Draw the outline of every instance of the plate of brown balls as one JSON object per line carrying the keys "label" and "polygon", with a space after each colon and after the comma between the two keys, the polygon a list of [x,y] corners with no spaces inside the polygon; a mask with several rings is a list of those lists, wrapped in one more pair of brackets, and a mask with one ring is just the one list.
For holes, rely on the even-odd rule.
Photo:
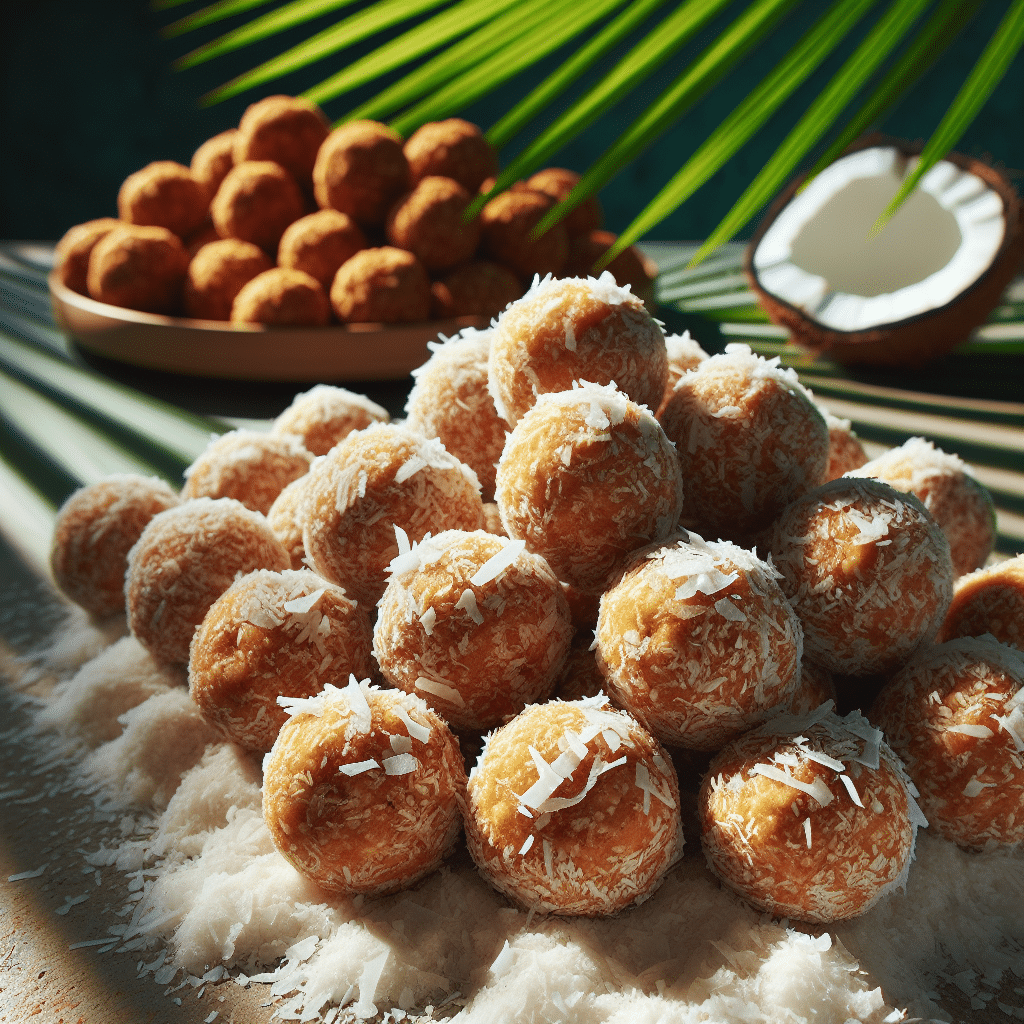
{"label": "plate of brown balls", "polygon": [[[126,177],[117,196],[118,218],[102,217],[72,227],[58,243],[50,288],[56,322],[82,347],[96,354],[145,368],[210,377],[273,380],[360,380],[401,378],[426,360],[429,341],[487,323],[526,291],[536,276],[588,274],[616,237],[603,229],[600,204],[592,197],[537,238],[533,230],[545,214],[571,191],[580,176],[564,168],[547,168],[495,194],[498,156],[477,126],[458,118],[426,123],[405,139],[380,121],[356,120],[332,127],[319,107],[303,98],[272,95],[249,106],[238,124],[201,144],[188,166],[169,160],[155,161]],[[648,296],[657,269],[631,247],[609,266],[619,283]],[[491,196],[474,217],[467,212],[480,194]]]}

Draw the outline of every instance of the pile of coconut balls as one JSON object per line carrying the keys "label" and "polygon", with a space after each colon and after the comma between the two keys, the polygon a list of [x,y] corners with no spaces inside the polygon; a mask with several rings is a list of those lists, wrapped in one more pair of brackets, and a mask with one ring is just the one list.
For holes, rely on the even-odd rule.
{"label": "pile of coconut balls", "polygon": [[683,850],[684,830],[697,829],[711,871],[756,908],[816,924],[858,915],[906,881],[919,825],[969,849],[1021,842],[1024,828],[1024,556],[989,566],[995,526],[990,498],[961,460],[918,438],[870,462],[848,424],[828,416],[791,372],[737,344],[710,358],[688,335],[669,337],[631,290],[601,277],[539,278],[487,328],[434,342],[399,422],[360,395],[322,384],[297,397],[266,432],[239,430],[218,437],[188,470],[181,494],[157,480],[120,476],[80,490],[62,507],[54,535],[52,566],[61,589],[96,616],[126,614],[130,631],[158,662],[177,665],[201,714],[226,738],[263,762],[263,814],[280,854],[327,892],[373,895],[403,889],[433,871],[463,839],[481,874],[516,905],[543,913],[608,916],[650,897]]}
{"label": "pile of coconut balls", "polygon": [[[57,273],[66,287],[105,303],[145,312],[248,325],[316,327],[332,323],[404,323],[467,317],[487,320],[523,294],[535,274],[588,274],[616,237],[603,229],[601,205],[593,196],[537,238],[533,229],[555,204],[568,195],[581,176],[564,168],[547,168],[492,196],[499,159],[478,127],[458,117],[424,124],[406,140],[382,122],[356,119],[333,129],[318,106],[302,98],[274,95],[249,106],[238,125],[202,143],[188,166],[169,160],[156,161],[130,175],[119,188],[118,218],[104,217],[71,228],[57,245]],[[648,295],[655,271],[632,246],[609,264],[618,281]],[[490,197],[477,216],[467,213],[477,196]]]}

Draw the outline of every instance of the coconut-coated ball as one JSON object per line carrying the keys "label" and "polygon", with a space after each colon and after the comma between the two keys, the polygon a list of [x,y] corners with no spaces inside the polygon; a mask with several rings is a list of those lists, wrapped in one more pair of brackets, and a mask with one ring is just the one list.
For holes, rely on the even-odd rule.
{"label": "coconut-coated ball", "polygon": [[204,717],[227,738],[252,752],[267,753],[288,716],[276,699],[315,697],[328,682],[344,686],[351,673],[362,679],[373,674],[371,626],[368,611],[346,596],[343,590],[308,570],[259,570],[240,577],[211,604],[190,645],[189,692]]}
{"label": "coconut-coated ball", "polygon": [[128,554],[153,516],[180,503],[179,497],[166,481],[133,474],[113,475],[75,490],[58,510],[51,541],[50,564],[55,581],[63,593],[94,616],[101,618],[123,610],[125,606],[124,588]]}
{"label": "coconut-coated ball", "polygon": [[779,584],[780,573],[753,553],[728,542],[709,542],[693,533],[669,543],[640,549],[602,596],[596,634],[596,652],[611,698],[635,715],[662,743],[711,752],[763,721],[777,707],[790,705],[798,692],[803,645],[801,624]]}
{"label": "coconut-coated ball", "polygon": [[1024,553],[961,577],[956,581],[952,600],[938,635],[937,640],[944,641],[963,636],[979,636],[988,633],[1001,642],[1024,650]]}
{"label": "coconut-coated ball", "polygon": [[293,866],[325,890],[352,895],[378,895],[406,888],[437,868],[459,838],[465,794],[465,771],[458,745],[444,721],[416,696],[396,690],[381,690],[353,677],[343,689],[328,684],[317,697],[285,703],[290,716],[264,762],[263,815],[276,848]]}
{"label": "coconut-coated ball", "polygon": [[898,757],[858,711],[839,719],[826,705],[806,716],[782,715],[731,742],[711,760],[697,801],[702,845],[711,871],[750,904],[773,915],[823,925],[860,915],[896,889],[904,886],[914,851],[917,827],[927,824],[914,799],[913,788]]}
{"label": "coconut-coated ball", "polygon": [[961,846],[974,849],[993,844],[1019,845],[1024,839],[1024,653],[986,636],[958,638],[923,650],[886,684],[870,709],[871,722],[883,730],[890,745],[900,755],[919,790],[921,807],[934,831]]}
{"label": "coconut-coated ball", "polygon": [[681,377],[658,417],[677,449],[688,488],[683,517],[701,534],[744,542],[748,536],[769,525],[786,504],[822,482],[828,462],[829,438],[825,421],[793,370],[781,368],[776,360],[764,360],[742,344],[729,344],[723,353],[711,357]]}
{"label": "coconut-coated ball", "polygon": [[919,646],[935,637],[952,597],[954,579],[948,541],[933,518],[916,498],[875,479],[847,476],[820,486],[787,506],[772,526],[770,545],[771,559],[783,575],[782,586],[803,623],[806,653],[831,671],[854,676],[894,672],[904,664]]}
{"label": "coconut-coated ball", "polygon": [[376,424],[352,433],[312,467],[301,510],[307,564],[324,577],[344,587],[349,594],[368,606],[377,603],[386,586],[388,565],[398,553],[401,535],[414,542],[447,529],[477,530],[483,526],[483,509],[478,481],[472,471],[444,449],[437,439],[425,439],[402,425]]}
{"label": "coconut-coated ball", "polygon": [[986,487],[978,481],[969,465],[954,454],[945,452],[921,437],[912,437],[902,444],[863,464],[853,472],[857,475],[884,480],[898,490],[915,494],[934,517],[949,541],[955,576],[961,576],[983,566],[994,548],[997,530],[994,503]]}
{"label": "coconut-coated ball", "polygon": [[203,452],[185,471],[184,497],[235,498],[250,509],[266,514],[273,502],[284,487],[307,472],[312,462],[312,456],[294,435],[276,434],[240,429],[215,437]]}
{"label": "coconut-coated ball", "polygon": [[498,318],[491,344],[489,386],[499,414],[512,426],[532,407],[539,394],[570,390],[576,380],[615,385],[633,401],[656,411],[663,397],[667,375],[667,353],[663,331],[640,301],[626,289],[619,288],[609,273],[597,278],[548,278],[536,282],[523,297],[510,305]]}
{"label": "coconut-coated ball", "polygon": [[405,410],[408,426],[425,436],[439,438],[450,452],[473,469],[480,481],[484,501],[493,499],[497,463],[503,450],[509,426],[498,414],[488,388],[490,341],[494,331],[467,328],[442,343],[427,343],[432,353],[426,362],[413,371],[414,382],[408,396]]}
{"label": "coconut-coated ball", "polygon": [[524,544],[481,531],[444,531],[419,543],[391,563],[388,584],[380,601],[374,635],[374,652],[385,680],[397,688],[417,693],[454,727],[485,731],[550,695],[574,634],[569,608],[560,584],[543,558],[526,550]]}
{"label": "coconut-coated ball", "polygon": [[319,384],[296,395],[289,406],[276,417],[270,430],[274,434],[291,434],[300,437],[306,449],[314,455],[324,455],[352,432],[378,422],[387,422],[390,418],[388,411],[365,396],[339,386]]}
{"label": "coconut-coated ball", "polygon": [[237,576],[262,568],[282,571],[290,566],[289,556],[263,517],[231,498],[201,498],[186,501],[152,517],[129,554],[125,590],[128,624],[132,633],[157,661],[187,664],[192,636],[212,604],[231,584]]}
{"label": "coconut-coated ball", "polygon": [[645,544],[666,539],[676,528],[682,503],[682,480],[675,451],[651,413],[611,385],[586,384],[562,392],[543,394],[511,432],[497,467],[495,498],[508,536],[525,541],[529,549],[545,556],[560,580],[585,593],[599,594],[630,553]]}
{"label": "coconut-coated ball", "polygon": [[469,778],[466,832],[469,851],[484,877],[521,907],[560,915],[607,916],[646,899],[655,891],[670,866],[681,856],[683,844],[678,784],[673,764],[660,744],[630,716],[607,707],[604,696],[571,702],[557,700],[529,707],[489,737]]}

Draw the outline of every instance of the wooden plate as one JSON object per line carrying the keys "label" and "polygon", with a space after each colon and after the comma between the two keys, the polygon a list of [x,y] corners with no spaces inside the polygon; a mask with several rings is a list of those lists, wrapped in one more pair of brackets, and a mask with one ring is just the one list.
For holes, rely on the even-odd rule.
{"label": "wooden plate", "polygon": [[169,317],[126,309],[99,302],[70,290],[52,274],[47,278],[56,325],[87,351],[124,363],[161,371],[213,378],[272,381],[361,381],[401,379],[424,362],[430,354],[426,344],[442,335],[448,338],[466,327],[486,327],[486,318],[470,317],[406,324],[358,324],[308,328],[235,327],[225,322]]}

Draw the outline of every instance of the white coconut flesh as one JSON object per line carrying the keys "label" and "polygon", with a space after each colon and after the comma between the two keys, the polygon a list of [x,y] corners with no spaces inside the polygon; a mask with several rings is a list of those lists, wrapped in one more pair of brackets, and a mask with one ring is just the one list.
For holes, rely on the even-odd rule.
{"label": "white coconut flesh", "polygon": [[753,254],[752,267],[762,288],[828,328],[841,331],[858,331],[905,320],[947,305],[985,273],[995,258],[1006,232],[1004,202],[984,180],[948,161],[940,161],[926,175],[882,231],[876,232],[873,225],[919,161],[889,147],[873,147],[850,154],[827,167],[786,205],[764,233]]}

